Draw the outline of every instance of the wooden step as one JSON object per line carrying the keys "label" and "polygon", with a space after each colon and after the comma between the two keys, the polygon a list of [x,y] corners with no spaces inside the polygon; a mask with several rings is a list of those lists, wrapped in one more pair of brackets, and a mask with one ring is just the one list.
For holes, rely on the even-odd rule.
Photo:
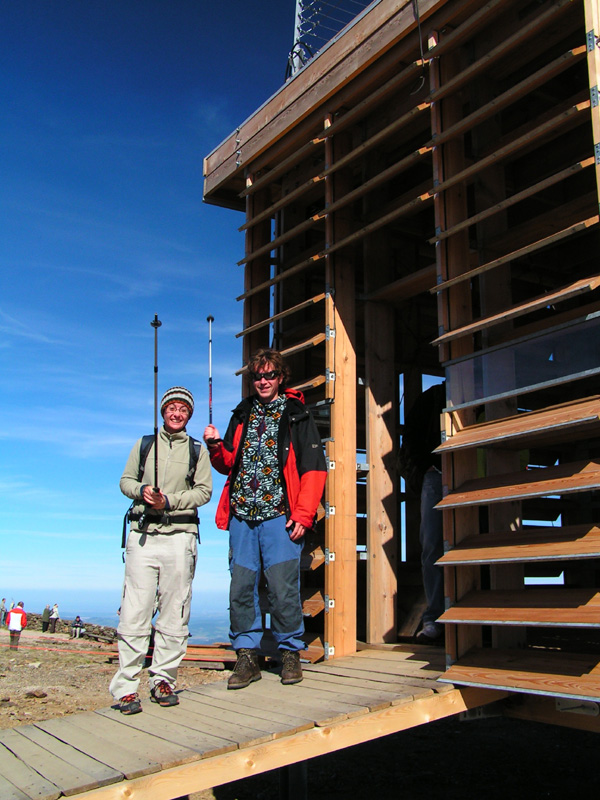
{"label": "wooden step", "polygon": [[444,612],[438,620],[443,623],[495,625],[509,625],[585,627],[600,627],[600,593],[594,589],[572,589],[563,587],[543,588],[531,587],[520,591],[505,590],[479,591],[470,592],[452,607]]}
{"label": "wooden step", "polygon": [[460,685],[505,690],[523,693],[596,701],[600,700],[600,656],[593,655],[568,654],[554,651],[510,650],[489,649],[472,650],[456,662],[440,677],[440,681]]}
{"label": "wooden step", "polygon": [[597,489],[600,485],[600,462],[592,461],[584,461],[561,464],[553,467],[528,470],[468,481],[446,495],[436,508],[443,509],[510,501],[549,495],[560,495]]}
{"label": "wooden step", "polygon": [[563,439],[574,440],[600,434],[600,396],[596,395],[591,397],[579,399],[575,401],[471,426],[458,431],[435,450],[439,453],[451,452],[462,449],[485,446],[499,446],[518,449],[547,440],[555,444]]}
{"label": "wooden step", "polygon": [[538,528],[516,532],[482,534],[467,538],[436,562],[443,566],[453,566],[469,564],[489,564],[519,562],[566,560],[600,557],[600,526],[577,525],[560,528]]}

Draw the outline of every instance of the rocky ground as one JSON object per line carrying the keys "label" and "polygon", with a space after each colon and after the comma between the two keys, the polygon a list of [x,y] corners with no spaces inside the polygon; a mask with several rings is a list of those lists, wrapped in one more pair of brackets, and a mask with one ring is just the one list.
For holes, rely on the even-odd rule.
{"label": "rocky ground", "polygon": [[[600,734],[501,718],[462,722],[452,717],[307,762],[308,796],[311,800],[373,796],[380,800],[506,800],[507,796],[532,800],[569,797],[579,792],[590,794],[597,791],[597,755],[600,744]],[[24,631],[18,652],[8,649],[8,632],[0,629],[0,729],[107,706],[112,702],[107,687],[116,666],[107,659],[113,647],[84,639],[72,641],[66,633],[42,634],[38,631]],[[280,774],[274,771],[190,796],[190,800],[264,800],[279,796]],[[228,672],[207,670],[191,665],[181,667],[179,686],[183,688],[227,678]],[[147,685],[142,685],[141,694],[147,694]]]}

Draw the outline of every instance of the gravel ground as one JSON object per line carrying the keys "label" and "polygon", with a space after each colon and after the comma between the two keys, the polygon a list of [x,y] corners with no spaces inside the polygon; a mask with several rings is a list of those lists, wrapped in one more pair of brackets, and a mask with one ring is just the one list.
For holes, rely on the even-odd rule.
{"label": "gravel ground", "polygon": [[[568,798],[579,792],[596,793],[599,734],[502,718],[493,718],[467,722],[449,718],[308,761],[308,799],[315,800],[372,796],[380,800],[502,800],[508,798]],[[8,650],[8,632],[0,629],[0,729],[108,706],[112,701],[107,689],[116,665],[108,661],[109,647],[84,640],[72,641],[64,634],[51,635],[25,631],[18,652]],[[280,772],[274,771],[189,796],[190,800],[264,800],[279,796]],[[228,677],[229,673],[202,669],[191,665],[180,668],[180,689]],[[142,683],[141,695],[148,694],[147,684]]]}

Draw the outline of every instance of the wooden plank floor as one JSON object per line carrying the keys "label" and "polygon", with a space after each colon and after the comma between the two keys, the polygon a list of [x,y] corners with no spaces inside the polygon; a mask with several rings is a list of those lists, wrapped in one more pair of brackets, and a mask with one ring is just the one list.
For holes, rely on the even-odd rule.
{"label": "wooden plank floor", "polygon": [[263,671],[263,679],[240,691],[228,691],[224,681],[182,691],[178,707],[163,709],[145,699],[142,714],[124,716],[112,707],[0,731],[0,796],[4,800],[57,800],[62,796],[103,800],[150,798],[154,800],[167,800],[358,743],[497,700],[505,694],[468,688],[459,689],[438,680],[444,669],[444,652],[437,647],[403,647],[393,651],[369,650],[321,664],[304,666],[305,680],[294,686],[282,686],[277,674]]}

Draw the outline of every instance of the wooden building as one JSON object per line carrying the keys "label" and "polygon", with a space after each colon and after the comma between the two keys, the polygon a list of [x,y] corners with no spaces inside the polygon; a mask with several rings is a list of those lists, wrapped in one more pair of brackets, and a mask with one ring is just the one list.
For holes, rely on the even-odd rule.
{"label": "wooden building", "polygon": [[330,470],[319,530],[306,546],[304,585],[310,660],[330,659],[355,653],[358,641],[387,646],[413,635],[422,612],[418,536],[419,500],[405,487],[397,471],[404,410],[417,403],[426,376],[446,379],[446,408],[441,418],[444,538],[446,678],[455,685],[496,687],[522,695],[522,714],[558,721],[557,703],[596,706],[600,697],[599,493],[600,467],[600,373],[599,232],[600,118],[598,94],[600,13],[597,0],[380,0],[372,4],[205,159],[205,201],[244,213],[245,251],[239,263],[245,358],[259,346],[276,346],[288,356],[295,386],[302,389],[319,422]]}
{"label": "wooden building", "polygon": [[[166,800],[443,718],[493,705],[497,713],[600,732],[600,336],[599,189],[600,179],[600,14],[597,0],[377,0],[205,159],[205,200],[245,213],[246,250],[240,263],[244,356],[267,344],[283,350],[320,426],[328,461],[327,489],[318,529],[305,546],[303,591],[310,665],[301,684],[282,687],[273,673],[240,692],[227,692],[225,682],[184,691],[181,704],[166,713],[148,703],[144,714],[126,718],[114,708],[24,726],[0,734],[0,795],[15,800],[73,798]],[[446,379],[446,406],[440,418],[445,553],[440,560],[445,579],[445,650],[410,643],[423,611],[418,542],[419,500],[398,476],[403,411],[415,405],[429,377]],[[294,774],[295,797],[303,776]]]}

